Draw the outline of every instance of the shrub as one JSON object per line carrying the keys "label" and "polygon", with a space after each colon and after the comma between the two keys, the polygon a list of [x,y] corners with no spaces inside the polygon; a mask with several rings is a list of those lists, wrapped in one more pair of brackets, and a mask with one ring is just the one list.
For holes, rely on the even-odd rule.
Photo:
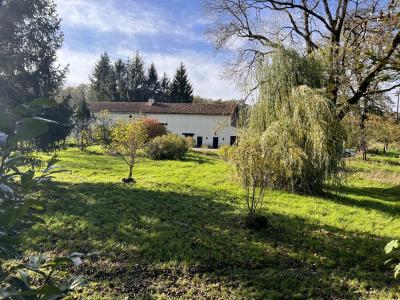
{"label": "shrub", "polygon": [[236,174],[245,191],[245,198],[250,217],[249,221],[253,219],[253,218],[260,209],[262,205],[267,188],[271,185],[272,169],[270,165],[271,161],[269,154],[263,150],[260,137],[256,134],[252,134],[248,130],[248,134],[243,134],[243,138],[239,140],[238,145],[233,152],[232,161],[236,171]]}
{"label": "shrub", "polygon": [[167,134],[169,135],[160,136],[155,138],[149,142],[148,147],[148,156],[152,159],[160,160],[167,159],[181,159],[185,155],[188,150],[188,146],[185,138],[178,136],[174,134]]}
{"label": "shrub", "polygon": [[165,126],[158,121],[153,119],[146,118],[142,120],[146,128],[148,137],[150,140],[154,138],[159,136],[166,135],[167,133]]}
{"label": "shrub", "polygon": [[227,145],[223,145],[223,146],[219,148],[217,152],[220,157],[225,161],[227,161],[231,160],[235,148],[231,146]]}
{"label": "shrub", "polygon": [[112,122],[111,118],[110,118],[107,110],[102,110],[96,120],[96,122],[93,126],[93,138],[96,143],[102,146],[102,148],[106,149],[107,150],[111,144],[112,142],[112,137],[111,139],[112,131]]}

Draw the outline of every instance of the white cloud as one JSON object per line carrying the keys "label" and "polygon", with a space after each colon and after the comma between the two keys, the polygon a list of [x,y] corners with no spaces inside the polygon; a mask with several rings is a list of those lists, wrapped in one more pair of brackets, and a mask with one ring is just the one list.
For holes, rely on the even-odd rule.
{"label": "white cloud", "polygon": [[185,26],[175,24],[173,18],[169,19],[167,13],[159,10],[154,6],[150,8],[146,7],[142,1],[133,1],[129,2],[129,10],[124,5],[124,1],[112,0],[57,0],[58,10],[63,21],[63,23],[80,29],[86,28],[100,32],[112,33],[115,32],[122,33],[132,37],[139,34],[144,35],[169,34],[183,36],[192,39],[200,39],[201,37],[191,30],[192,23],[188,22]]}
{"label": "white cloud", "polygon": [[[194,88],[194,94],[207,98],[218,99],[220,98],[225,99],[238,98],[240,95],[232,82],[222,79],[220,75],[223,65],[210,55],[194,53],[189,50],[174,54],[151,53],[143,55],[147,65],[154,61],[160,76],[165,72],[172,78],[177,68],[182,61],[186,65],[189,76]],[[65,65],[69,64],[69,72],[67,78],[67,85],[76,85],[89,82],[89,77],[94,67],[96,61],[100,56],[101,52],[94,53],[82,52],[66,48],[62,48],[58,55],[60,64]],[[126,57],[131,54],[135,51],[120,50],[114,54],[118,57]]]}
{"label": "white cloud", "polygon": [[68,72],[66,84],[74,86],[83,83],[89,83],[89,77],[95,65],[96,60],[100,57],[100,52],[96,53],[82,52],[74,50],[67,48],[63,48],[58,51],[58,59],[59,63],[63,66],[69,65],[69,72]]}

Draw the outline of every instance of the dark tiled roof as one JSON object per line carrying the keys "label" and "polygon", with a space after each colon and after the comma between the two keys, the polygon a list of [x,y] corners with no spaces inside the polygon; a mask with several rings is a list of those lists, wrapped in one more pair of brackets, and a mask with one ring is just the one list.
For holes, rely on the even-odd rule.
{"label": "dark tiled roof", "polygon": [[89,105],[92,112],[98,112],[104,110],[108,110],[109,112],[130,113],[143,113],[166,114],[193,114],[216,115],[230,115],[234,114],[237,105],[233,103],[160,103],[156,102],[151,105],[147,102],[91,102]]}

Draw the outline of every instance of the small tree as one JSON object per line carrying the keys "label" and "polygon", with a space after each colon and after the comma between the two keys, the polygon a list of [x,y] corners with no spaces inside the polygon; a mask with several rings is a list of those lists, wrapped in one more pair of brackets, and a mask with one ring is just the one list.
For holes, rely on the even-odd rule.
{"label": "small tree", "polygon": [[102,110],[99,115],[96,119],[96,123],[93,127],[93,136],[94,140],[104,148],[106,149],[111,145],[112,141],[111,133],[112,133],[111,127],[112,125],[112,121],[109,116],[109,114],[107,110]]}
{"label": "small tree", "polygon": [[137,154],[137,150],[144,148],[146,140],[148,139],[146,126],[143,120],[138,119],[131,121],[125,121],[119,120],[115,125],[112,132],[112,144],[113,148],[123,159],[129,167],[129,176],[123,179],[123,182],[128,183],[135,182],[132,176],[133,174],[133,169],[136,162]]}
{"label": "small tree", "polygon": [[260,137],[252,132],[249,131],[241,133],[241,137],[235,150],[232,159],[233,164],[235,168],[236,174],[240,181],[245,191],[245,198],[249,214],[249,221],[253,220],[256,214],[261,208],[264,198],[266,190],[270,184],[271,174],[268,156],[268,153],[264,153],[261,143]]}
{"label": "small tree", "polygon": [[82,100],[83,101],[79,102],[77,110],[75,114],[76,128],[78,144],[79,144],[79,147],[82,151],[86,146],[86,137],[88,136],[87,132],[88,132],[91,119],[91,113],[86,101]]}
{"label": "small tree", "polygon": [[367,130],[367,134],[370,140],[374,142],[383,144],[383,151],[385,154],[389,147],[390,143],[400,142],[400,126],[392,119],[375,115],[371,115],[368,119],[366,124]]}

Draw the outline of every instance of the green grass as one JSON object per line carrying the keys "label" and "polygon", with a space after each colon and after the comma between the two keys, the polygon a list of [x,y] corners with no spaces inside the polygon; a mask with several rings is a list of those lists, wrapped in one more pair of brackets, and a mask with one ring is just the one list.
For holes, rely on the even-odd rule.
{"label": "green grass", "polygon": [[[399,282],[395,280],[389,267],[383,264],[386,258],[383,252],[384,245],[392,238],[400,236],[398,217],[400,212],[400,189],[398,185],[387,183],[378,176],[400,171],[399,159],[375,157],[366,163],[356,160],[349,162],[351,174],[343,195],[328,197],[305,196],[276,191],[268,193],[261,213],[268,217],[272,226],[267,230],[254,231],[247,228],[244,223],[246,213],[242,189],[234,182],[228,164],[214,156],[190,153],[183,161],[153,161],[141,158],[135,169],[136,186],[119,183],[127,174],[127,167],[118,158],[101,155],[96,148],[89,152],[81,152],[76,149],[69,149],[60,153],[60,164],[67,172],[58,174],[54,181],[43,191],[42,197],[48,203],[45,215],[46,224],[37,225],[25,236],[25,248],[27,252],[41,251],[49,253],[91,252],[102,251],[104,255],[73,271],[85,275],[90,281],[90,285],[70,296],[80,299],[173,298],[242,299],[322,298],[327,299],[375,298],[388,299],[399,293]],[[372,180],[368,174],[377,170],[381,172]]]}

